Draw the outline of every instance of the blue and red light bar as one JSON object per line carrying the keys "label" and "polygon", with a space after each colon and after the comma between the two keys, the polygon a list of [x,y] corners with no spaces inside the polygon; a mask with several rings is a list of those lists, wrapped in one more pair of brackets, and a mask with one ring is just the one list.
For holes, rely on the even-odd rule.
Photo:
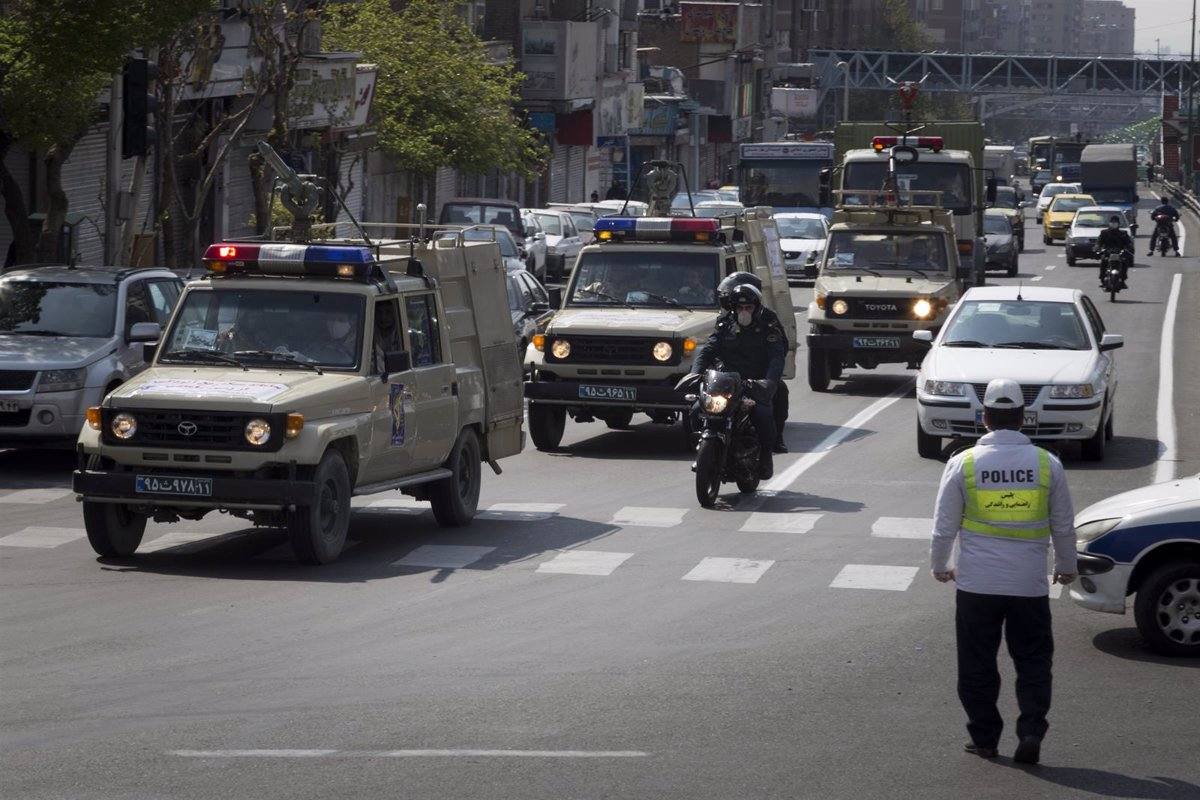
{"label": "blue and red light bar", "polygon": [[921,149],[928,149],[935,153],[941,151],[944,146],[944,139],[940,136],[877,136],[872,139],[872,148],[877,152],[881,152],[887,148],[904,145]]}
{"label": "blue and red light bar", "polygon": [[716,243],[720,229],[719,221],[711,218],[669,217],[602,217],[596,220],[594,230],[597,240],[601,242],[624,241],[680,241],[710,243]]}
{"label": "blue and red light bar", "polygon": [[336,245],[313,245],[282,243],[249,243],[226,242],[210,245],[202,258],[212,273],[257,273],[273,275],[350,278],[364,280],[370,278],[376,265],[373,253],[368,247]]}

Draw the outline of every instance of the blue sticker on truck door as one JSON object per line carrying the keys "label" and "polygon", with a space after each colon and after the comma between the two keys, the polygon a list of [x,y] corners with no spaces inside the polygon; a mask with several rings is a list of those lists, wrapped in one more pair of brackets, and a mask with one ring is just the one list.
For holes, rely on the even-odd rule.
{"label": "blue sticker on truck door", "polygon": [[401,446],[405,445],[406,425],[404,403],[407,395],[404,384],[391,384],[389,388],[389,403],[391,419],[391,446]]}

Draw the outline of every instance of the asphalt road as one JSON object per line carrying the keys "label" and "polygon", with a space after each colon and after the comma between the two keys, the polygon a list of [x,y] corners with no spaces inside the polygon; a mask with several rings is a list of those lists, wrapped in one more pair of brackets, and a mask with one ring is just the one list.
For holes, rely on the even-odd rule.
{"label": "asphalt road", "polygon": [[[460,533],[439,530],[428,511],[388,496],[363,498],[352,524],[352,546],[339,563],[320,569],[296,565],[276,532],[248,530],[227,517],[149,529],[144,554],[124,565],[97,561],[83,537],[80,512],[68,489],[69,457],[0,451],[0,794],[7,798],[657,798],[1200,798],[1196,703],[1200,662],[1161,660],[1141,647],[1131,618],[1089,613],[1062,596],[1053,601],[1057,643],[1055,703],[1040,768],[962,755],[963,717],[954,692],[953,591],[927,574],[928,521],[942,465],[915,454],[912,373],[893,368],[857,372],[826,395],[808,391],[801,352],[786,435],[792,452],[778,459],[773,492],[707,512],[696,505],[681,431],[641,423],[626,433],[570,423],[564,452],[550,455],[530,449],[485,479],[481,518]],[[1124,334],[1115,440],[1100,465],[1064,453],[1077,507],[1152,481],[1162,469],[1181,475],[1200,472],[1200,226],[1188,221],[1186,258],[1139,258],[1127,290],[1114,305],[1098,295],[1095,265],[1067,267],[1060,246],[1043,247],[1032,219],[1019,277],[990,279],[1082,287],[1094,294],[1109,331]],[[1175,275],[1182,275],[1171,370],[1178,438],[1163,468],[1157,411],[1162,318]],[[1011,669],[1004,668],[1005,755],[1014,747]],[[806,307],[811,290],[795,289],[796,306]]]}

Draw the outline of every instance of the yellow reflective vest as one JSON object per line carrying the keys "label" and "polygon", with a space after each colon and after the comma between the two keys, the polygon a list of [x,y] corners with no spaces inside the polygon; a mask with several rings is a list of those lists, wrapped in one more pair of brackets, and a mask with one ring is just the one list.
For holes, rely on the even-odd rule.
{"label": "yellow reflective vest", "polygon": [[[1037,464],[1035,470],[1024,458],[1025,464],[1013,464],[1010,458],[1002,465],[986,458],[983,463],[976,462],[974,447],[964,458],[963,465],[965,500],[962,528],[971,532],[989,536],[1025,540],[1049,539],[1051,532],[1049,514],[1051,470],[1049,453],[1037,447]],[[999,485],[1003,488],[980,488],[980,483],[987,485]]]}

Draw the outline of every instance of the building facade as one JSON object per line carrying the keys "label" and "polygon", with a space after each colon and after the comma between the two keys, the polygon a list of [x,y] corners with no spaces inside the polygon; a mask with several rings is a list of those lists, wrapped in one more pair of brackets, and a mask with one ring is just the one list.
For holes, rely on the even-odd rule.
{"label": "building facade", "polygon": [[1080,52],[1084,55],[1127,55],[1135,52],[1134,44],[1136,23],[1136,10],[1126,6],[1119,0],[1083,0],[1083,31],[1080,42]]}

